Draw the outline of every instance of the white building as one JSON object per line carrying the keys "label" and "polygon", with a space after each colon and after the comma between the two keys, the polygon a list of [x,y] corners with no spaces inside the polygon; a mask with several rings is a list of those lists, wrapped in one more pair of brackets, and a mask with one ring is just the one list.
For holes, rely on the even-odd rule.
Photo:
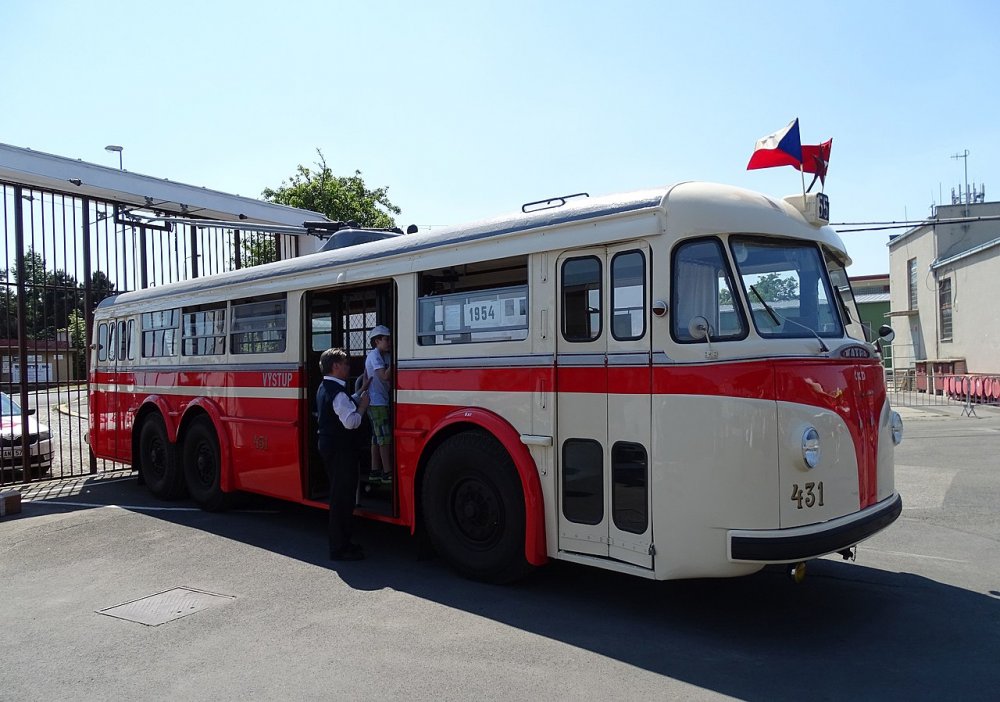
{"label": "white building", "polygon": [[931,223],[919,226],[891,239],[888,244],[890,265],[890,321],[896,333],[893,349],[896,368],[916,367],[918,375],[932,364],[934,373],[1000,374],[1000,314],[997,310],[1000,274],[1000,202],[974,202],[937,207]]}

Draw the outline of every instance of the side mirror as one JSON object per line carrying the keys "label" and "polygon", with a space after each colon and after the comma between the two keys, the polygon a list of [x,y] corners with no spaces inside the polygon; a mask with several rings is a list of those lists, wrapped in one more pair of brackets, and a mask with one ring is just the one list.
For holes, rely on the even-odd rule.
{"label": "side mirror", "polygon": [[36,409],[32,408],[27,410],[27,415],[33,415],[36,413]]}
{"label": "side mirror", "polygon": [[879,339],[886,343],[891,344],[894,339],[895,333],[893,329],[888,325],[881,325],[878,331]]}
{"label": "side mirror", "polygon": [[711,333],[711,327],[707,319],[702,316],[695,316],[689,321],[688,330],[690,337],[696,340],[704,339],[708,340]]}

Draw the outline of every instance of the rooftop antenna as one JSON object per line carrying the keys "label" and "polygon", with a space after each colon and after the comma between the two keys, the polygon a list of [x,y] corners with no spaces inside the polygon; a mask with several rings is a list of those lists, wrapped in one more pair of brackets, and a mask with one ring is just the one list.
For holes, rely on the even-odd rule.
{"label": "rooftop antenna", "polygon": [[964,161],[964,171],[965,177],[964,181],[965,185],[965,216],[969,216],[969,209],[970,197],[968,179],[968,157],[970,152],[966,149],[961,153],[957,153],[951,156],[954,160],[963,159]]}

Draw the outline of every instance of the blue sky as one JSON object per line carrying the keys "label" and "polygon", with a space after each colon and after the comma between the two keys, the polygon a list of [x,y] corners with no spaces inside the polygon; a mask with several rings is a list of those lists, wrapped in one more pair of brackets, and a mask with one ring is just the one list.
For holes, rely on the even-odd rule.
{"label": "blue sky", "polygon": [[[1000,200],[1000,124],[996,80],[1000,62],[1000,6],[989,1],[792,3],[698,2],[338,2],[174,1],[161,3],[92,1],[0,4],[0,63],[5,67],[0,112],[0,142],[108,165],[118,165],[105,144],[122,144],[125,169],[249,196],[279,185],[301,164],[313,164],[319,147],[336,174],[361,170],[369,186],[387,186],[401,225],[455,224],[517,210],[522,202],[582,191],[601,195],[695,179],[735,184],[779,196],[802,190],[794,169],[744,170],[755,140],[799,117],[804,144],[834,138],[827,188],[834,222],[920,218],[964,180],[963,162],[949,157],[968,148],[968,180],[986,184],[988,200]],[[886,232],[844,235],[857,275],[887,272]]]}

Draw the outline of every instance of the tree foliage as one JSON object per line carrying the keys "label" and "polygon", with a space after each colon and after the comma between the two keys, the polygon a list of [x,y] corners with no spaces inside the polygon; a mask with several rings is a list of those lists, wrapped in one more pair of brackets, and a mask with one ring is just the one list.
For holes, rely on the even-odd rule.
{"label": "tree foliage", "polygon": [[361,227],[390,228],[395,226],[394,216],[402,211],[388,199],[388,187],[369,189],[365,184],[360,170],[355,170],[352,176],[335,176],[327,164],[321,150],[317,149],[319,159],[314,170],[300,164],[293,176],[276,189],[266,188],[262,194],[267,201],[319,212],[336,221],[352,221]]}
{"label": "tree foliage", "polygon": [[[26,334],[28,339],[40,340],[57,338],[62,331],[67,333],[71,347],[79,350],[77,363],[85,363],[86,330],[87,312],[84,308],[85,286],[71,274],[61,269],[49,270],[43,255],[29,248],[23,260],[23,281],[18,281],[18,267],[0,271],[0,337],[18,338],[17,316],[18,312],[17,283],[23,284]],[[102,270],[92,272],[90,284],[90,301],[91,311],[104,298],[116,292],[116,286]]]}
{"label": "tree foliage", "polygon": [[777,271],[761,276],[753,286],[765,301],[770,302],[793,300],[798,299],[798,282],[794,276],[783,277]]}

